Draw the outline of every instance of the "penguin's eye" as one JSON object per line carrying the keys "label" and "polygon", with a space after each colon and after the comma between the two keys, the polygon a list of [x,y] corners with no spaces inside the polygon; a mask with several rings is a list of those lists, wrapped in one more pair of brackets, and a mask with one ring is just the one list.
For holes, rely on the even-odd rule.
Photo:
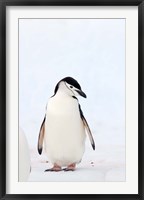
{"label": "penguin's eye", "polygon": [[70,88],[73,88],[73,86],[70,86]]}

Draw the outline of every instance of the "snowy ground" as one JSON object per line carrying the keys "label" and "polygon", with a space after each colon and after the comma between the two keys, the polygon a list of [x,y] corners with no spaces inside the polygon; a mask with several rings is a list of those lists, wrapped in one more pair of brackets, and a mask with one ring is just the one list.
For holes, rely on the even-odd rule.
{"label": "snowy ground", "polygon": [[65,171],[57,172],[44,172],[44,170],[49,168],[52,166],[51,165],[44,153],[41,157],[38,153],[37,153],[36,147],[35,149],[31,149],[31,160],[32,170],[29,179],[29,181],[43,182],[41,181],[49,182],[47,181],[65,182],[69,181],[71,182],[75,181],[76,182],[94,182],[115,181],[125,181],[125,147],[121,145],[116,145],[112,144],[111,146],[105,146],[107,145],[101,146],[97,145],[96,149],[94,152],[87,141],[86,148],[86,150],[82,161],[77,167],[76,171],[72,172],[63,172]]}

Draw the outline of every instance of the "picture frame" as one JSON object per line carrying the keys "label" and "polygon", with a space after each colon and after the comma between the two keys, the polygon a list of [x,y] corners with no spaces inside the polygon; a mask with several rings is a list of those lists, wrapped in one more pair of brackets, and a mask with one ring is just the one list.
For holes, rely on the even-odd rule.
{"label": "picture frame", "polygon": [[[140,199],[140,200],[144,199],[144,154],[144,134],[143,136],[144,128],[143,122],[144,118],[144,85],[144,68],[143,70],[144,62],[144,0],[111,0],[89,0],[91,1],[85,0],[72,0],[68,1],[64,0],[31,0],[5,0],[0,2],[0,125],[0,185],[0,198],[3,199],[64,199],[80,198],[91,199],[113,199],[111,198],[118,199]],[[138,194],[7,194],[6,191],[7,180],[6,175],[6,170],[9,166],[6,165],[7,155],[6,148],[7,140],[6,142],[7,120],[7,115],[8,115],[7,111],[6,102],[10,100],[6,98],[8,90],[6,83],[6,66],[7,62],[6,51],[6,10],[7,6],[138,6]]]}

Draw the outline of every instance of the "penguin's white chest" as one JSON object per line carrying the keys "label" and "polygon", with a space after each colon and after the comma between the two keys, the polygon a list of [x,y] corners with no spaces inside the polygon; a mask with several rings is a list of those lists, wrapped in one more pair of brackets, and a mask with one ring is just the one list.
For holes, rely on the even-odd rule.
{"label": "penguin's white chest", "polygon": [[55,97],[51,98],[47,106],[46,120],[45,125],[45,149],[48,157],[53,164],[55,163],[61,166],[66,166],[73,163],[77,163],[81,161],[84,152],[85,140],[85,132],[79,111],[78,104],[77,100],[73,99],[72,97],[64,98],[58,98]]}

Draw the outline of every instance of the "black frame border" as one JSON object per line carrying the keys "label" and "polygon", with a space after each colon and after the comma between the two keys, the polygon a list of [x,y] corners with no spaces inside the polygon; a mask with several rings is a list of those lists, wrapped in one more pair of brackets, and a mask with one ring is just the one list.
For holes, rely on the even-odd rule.
{"label": "black frame border", "polygon": [[[76,198],[91,199],[112,200],[110,199],[129,200],[144,200],[144,139],[144,0],[0,0],[0,199],[40,199],[38,200],[45,199],[72,199]],[[50,195],[40,194],[39,195],[35,194],[6,194],[6,7],[8,6],[138,6],[138,179],[138,194],[132,195],[134,194],[95,194],[87,195],[79,194],[81,195],[71,194],[68,195],[64,194],[54,194]]]}

